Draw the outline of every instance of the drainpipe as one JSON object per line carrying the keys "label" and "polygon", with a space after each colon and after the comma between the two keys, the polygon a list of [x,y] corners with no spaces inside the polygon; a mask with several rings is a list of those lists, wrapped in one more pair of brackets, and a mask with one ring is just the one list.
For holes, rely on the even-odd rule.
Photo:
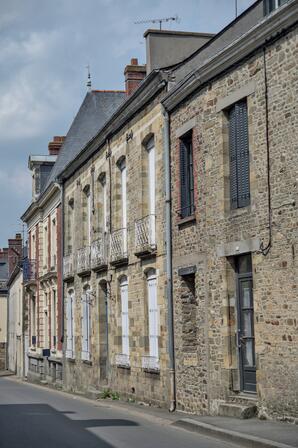
{"label": "drainpipe", "polygon": [[169,116],[168,112],[162,104],[164,120],[164,147],[165,169],[165,230],[166,252],[166,266],[167,284],[166,291],[168,314],[168,337],[169,359],[169,370],[170,402],[169,411],[174,412],[176,408],[176,395],[175,372],[175,361],[174,338],[174,327],[173,304],[172,264],[172,238],[171,215],[171,187],[170,164],[170,131]]}
{"label": "drainpipe", "polygon": [[[62,180],[55,184],[59,187],[60,192],[61,210],[61,226],[60,245],[61,249],[60,258],[60,266],[57,268],[60,270],[61,276],[61,283],[60,287],[61,301],[61,337],[60,341],[63,345],[64,341],[64,291],[63,272],[63,268],[64,246],[64,185]],[[62,350],[63,352],[63,347]]]}

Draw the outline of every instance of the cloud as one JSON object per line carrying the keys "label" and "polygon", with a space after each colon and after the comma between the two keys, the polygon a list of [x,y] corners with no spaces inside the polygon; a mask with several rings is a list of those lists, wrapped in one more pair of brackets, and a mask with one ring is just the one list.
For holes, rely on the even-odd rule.
{"label": "cloud", "polygon": [[1,192],[6,191],[15,196],[19,198],[26,198],[30,197],[31,187],[31,174],[26,168],[22,167],[16,167],[9,172],[3,171],[5,170],[0,170],[0,188]]}

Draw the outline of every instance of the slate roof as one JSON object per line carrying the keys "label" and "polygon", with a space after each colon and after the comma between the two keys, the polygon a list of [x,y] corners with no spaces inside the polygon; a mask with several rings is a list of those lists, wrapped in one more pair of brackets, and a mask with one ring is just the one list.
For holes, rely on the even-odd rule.
{"label": "slate roof", "polygon": [[49,186],[72,160],[76,157],[85,146],[98,132],[121,104],[122,104],[126,97],[124,91],[117,91],[93,90],[87,94],[66,136],[66,138],[59,152],[58,156],[47,183],[45,187],[45,191]]}

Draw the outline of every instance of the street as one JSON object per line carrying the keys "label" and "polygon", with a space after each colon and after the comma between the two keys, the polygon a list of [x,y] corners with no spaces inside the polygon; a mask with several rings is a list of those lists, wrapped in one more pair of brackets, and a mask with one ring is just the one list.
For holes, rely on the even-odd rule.
{"label": "street", "polygon": [[143,409],[139,413],[135,407],[131,410],[121,404],[118,408],[115,403],[105,402],[97,402],[21,382],[11,378],[0,378],[0,448],[7,448],[131,448],[135,447],[150,448],[160,448],[164,447],[179,448],[227,448],[231,445],[207,437],[203,437],[171,426],[171,419],[157,417]]}

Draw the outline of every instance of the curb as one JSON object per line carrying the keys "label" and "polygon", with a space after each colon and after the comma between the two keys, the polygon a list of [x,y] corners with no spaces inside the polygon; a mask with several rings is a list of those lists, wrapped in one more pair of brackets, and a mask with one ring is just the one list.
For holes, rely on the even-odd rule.
{"label": "curb", "polygon": [[216,426],[191,419],[186,418],[175,421],[172,425],[178,427],[205,435],[222,440],[239,444],[244,447],[251,448],[295,448],[295,447],[285,444],[266,439],[261,438],[231,430],[220,428]]}

